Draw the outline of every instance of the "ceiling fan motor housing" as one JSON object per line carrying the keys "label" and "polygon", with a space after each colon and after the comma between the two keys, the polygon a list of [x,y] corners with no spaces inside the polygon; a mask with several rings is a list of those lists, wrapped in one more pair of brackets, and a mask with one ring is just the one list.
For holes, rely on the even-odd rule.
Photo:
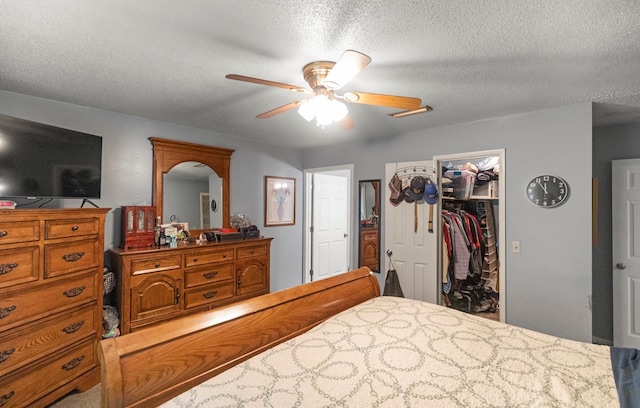
{"label": "ceiling fan motor housing", "polygon": [[303,67],[303,75],[305,80],[310,86],[314,90],[318,87],[327,88],[323,85],[322,85],[326,77],[334,66],[336,62],[328,61],[316,61],[308,64]]}

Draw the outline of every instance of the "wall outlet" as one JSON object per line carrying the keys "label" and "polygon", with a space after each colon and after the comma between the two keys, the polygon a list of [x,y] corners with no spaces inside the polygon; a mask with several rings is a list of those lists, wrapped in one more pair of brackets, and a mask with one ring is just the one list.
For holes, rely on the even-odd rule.
{"label": "wall outlet", "polygon": [[512,253],[520,253],[520,242],[518,241],[512,241]]}

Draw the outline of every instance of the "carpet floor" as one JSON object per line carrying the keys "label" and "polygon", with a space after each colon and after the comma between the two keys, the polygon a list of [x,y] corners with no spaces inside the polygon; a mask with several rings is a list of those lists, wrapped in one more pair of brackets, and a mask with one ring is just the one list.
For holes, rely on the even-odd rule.
{"label": "carpet floor", "polygon": [[100,403],[101,391],[100,384],[99,384],[85,392],[70,394],[64,398],[59,400],[50,406],[49,408],[100,408]]}

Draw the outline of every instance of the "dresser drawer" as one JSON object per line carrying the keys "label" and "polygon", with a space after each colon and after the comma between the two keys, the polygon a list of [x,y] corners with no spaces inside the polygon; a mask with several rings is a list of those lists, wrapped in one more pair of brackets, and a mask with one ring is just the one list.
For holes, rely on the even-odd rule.
{"label": "dresser drawer", "polygon": [[100,230],[100,221],[98,217],[94,218],[69,219],[51,220],[45,221],[45,239],[65,238],[98,234]]}
{"label": "dresser drawer", "polygon": [[377,231],[364,231],[366,232],[362,232],[362,240],[365,241],[377,241],[378,233]]}
{"label": "dresser drawer", "polygon": [[94,239],[89,240],[75,241],[57,244],[45,245],[45,278],[51,278],[92,268],[97,268],[100,264],[100,260],[96,256],[102,256],[98,247],[99,241]]}
{"label": "dresser drawer", "polygon": [[0,377],[10,370],[24,366],[39,358],[89,336],[97,337],[98,321],[96,317],[97,310],[95,306],[89,306],[77,311],[63,316],[48,320],[39,324],[17,332],[0,339]]}
{"label": "dresser drawer", "polygon": [[64,353],[59,353],[57,357],[37,369],[9,376],[0,383],[0,398],[4,403],[3,408],[18,407],[24,407],[44,396],[54,389],[74,379],[96,367],[95,347],[95,341],[92,339]]}
{"label": "dresser drawer", "polygon": [[235,281],[229,281],[231,282],[226,282],[199,287],[186,291],[185,296],[185,308],[187,309],[221,301],[232,298],[234,295]]}
{"label": "dresser drawer", "polygon": [[42,285],[38,288],[14,292],[0,297],[0,333],[17,325],[59,312],[68,308],[97,299],[96,282],[96,274],[76,279],[62,281],[49,285]]}
{"label": "dresser drawer", "polygon": [[208,268],[196,270],[191,270],[186,272],[185,277],[186,287],[190,287],[217,282],[230,279],[233,279],[234,275],[233,268],[233,263],[219,263],[221,264],[210,265]]}
{"label": "dresser drawer", "polygon": [[239,259],[247,258],[256,256],[267,255],[268,253],[268,249],[267,245],[256,245],[236,248],[236,258]]}
{"label": "dresser drawer", "polygon": [[181,267],[181,255],[171,255],[169,256],[156,257],[149,259],[145,259],[133,260],[131,263],[131,274],[134,275],[173,269],[177,269]]}
{"label": "dresser drawer", "polygon": [[233,260],[233,248],[225,248],[227,249],[210,250],[205,252],[201,251],[193,251],[185,253],[185,266],[190,267],[217,262]]}
{"label": "dresser drawer", "polygon": [[39,221],[18,221],[16,222],[0,222],[0,245],[4,244],[35,241],[39,240]]}
{"label": "dresser drawer", "polygon": [[25,247],[6,250],[0,250],[0,288],[2,288],[14,285],[39,280],[39,246],[33,246],[31,247]]}

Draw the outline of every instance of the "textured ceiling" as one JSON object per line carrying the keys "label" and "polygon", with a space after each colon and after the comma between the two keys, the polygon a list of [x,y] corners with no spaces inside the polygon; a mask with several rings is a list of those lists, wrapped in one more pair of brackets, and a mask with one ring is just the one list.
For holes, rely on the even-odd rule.
{"label": "textured ceiling", "polygon": [[[598,125],[640,120],[640,3],[636,0],[476,1],[434,0],[417,1],[367,0],[333,1],[291,0],[260,1],[86,0],[80,1],[0,0],[0,89],[204,129],[299,148],[371,138],[389,137],[410,131],[590,101],[605,103],[595,109]],[[301,70],[306,63],[318,60],[337,60],[345,49],[359,50],[373,58],[370,65],[342,89],[418,97],[434,111],[396,120],[387,115],[398,109],[356,104],[348,104],[355,128],[347,131],[336,125],[321,129],[302,119],[293,109],[268,119],[255,119],[256,115],[301,98],[283,89],[227,80],[225,74],[234,73],[302,86],[306,86]]]}

